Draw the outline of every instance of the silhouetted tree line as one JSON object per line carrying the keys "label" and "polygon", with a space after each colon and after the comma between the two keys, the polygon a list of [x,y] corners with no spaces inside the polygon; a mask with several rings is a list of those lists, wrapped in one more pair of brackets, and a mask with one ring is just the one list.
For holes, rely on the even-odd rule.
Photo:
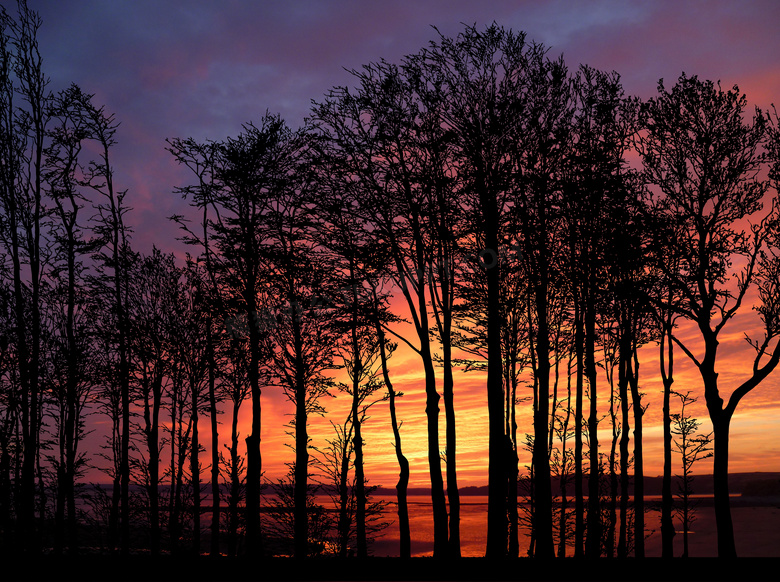
{"label": "silhouetted tree line", "polygon": [[[438,39],[395,65],[381,60],[353,72],[354,87],[335,87],[313,106],[304,127],[294,131],[270,112],[223,141],[170,138],[166,150],[192,173],[190,183],[175,189],[192,209],[171,219],[192,251],[184,263],[156,248],[148,256],[133,249],[126,194],[113,181],[118,122],[78,86],[50,90],[36,38],[42,20],[21,0],[16,18],[3,9],[0,36],[0,545],[8,552],[78,552],[86,547],[112,552],[332,555],[368,556],[371,539],[386,526],[387,507],[374,499],[365,470],[364,422],[391,422],[399,468],[397,504],[401,557],[411,554],[407,492],[409,476],[389,359],[401,341],[420,356],[425,385],[434,557],[460,557],[460,511],[456,456],[456,369],[485,374],[489,425],[486,557],[645,556],[642,427],[647,408],[639,379],[641,346],[658,346],[663,387],[664,475],[661,530],[664,556],[672,556],[674,450],[683,458],[683,529],[689,530],[690,465],[709,448],[684,408],[691,398],[674,392],[674,356],[681,353],[698,368],[713,430],[714,480],[719,556],[735,556],[728,487],[729,422],[740,400],[774,370],[780,358],[780,272],[777,187],[780,176],[780,142],[776,112],[748,111],[744,94],[685,74],[646,102],[624,94],[618,75],[582,66],[573,71],[525,36],[493,25]],[[764,327],[747,340],[755,351],[752,372],[724,398],[717,378],[719,337],[728,323],[753,303]],[[289,473],[274,483],[263,478],[262,391],[281,387],[291,404]],[[307,427],[332,396],[350,401],[347,418],[328,417],[334,433],[316,448]],[[410,335],[401,337],[390,298],[406,303]],[[86,484],[85,471],[99,465],[111,486]],[[85,450],[85,438],[96,429],[106,436],[100,450]],[[239,433],[239,410],[251,411],[250,435]],[[517,425],[520,406],[533,410],[530,426]],[[532,463],[522,472],[519,460],[528,453]],[[520,547],[524,529],[531,544]]]}

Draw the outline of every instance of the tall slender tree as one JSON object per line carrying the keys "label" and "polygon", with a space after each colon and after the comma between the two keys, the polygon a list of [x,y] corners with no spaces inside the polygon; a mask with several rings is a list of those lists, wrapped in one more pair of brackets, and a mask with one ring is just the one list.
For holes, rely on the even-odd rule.
{"label": "tall slender tree", "polygon": [[[780,360],[780,349],[774,345],[780,333],[776,301],[776,254],[763,254],[767,244],[774,245],[778,208],[776,201],[772,201],[769,212],[747,228],[744,222],[759,214],[768,183],[758,177],[763,161],[759,148],[766,135],[767,116],[757,109],[752,120],[745,120],[746,97],[736,88],[725,90],[711,81],[704,81],[682,74],[670,92],[659,82],[658,95],[646,104],[647,121],[640,147],[646,181],[660,190],[660,195],[648,197],[648,210],[669,224],[676,236],[656,241],[662,251],[655,255],[660,258],[654,265],[682,297],[677,313],[698,329],[703,345],[700,351],[676,334],[672,335],[675,343],[700,371],[706,403],[714,432],[714,457],[713,474],[719,557],[734,557],[736,552],[729,500],[728,471],[729,433],[731,420],[739,402],[775,368]],[[755,285],[759,294],[758,312],[764,325],[764,336],[758,340],[747,339],[755,351],[752,369],[724,401],[716,370],[720,334],[741,308],[747,292]]]}
{"label": "tall slender tree", "polygon": [[266,279],[271,295],[279,303],[274,308],[277,323],[269,329],[269,335],[273,345],[271,356],[274,364],[271,374],[276,385],[280,386],[295,408],[294,419],[291,423],[294,440],[295,461],[293,466],[294,528],[294,551],[296,557],[306,557],[308,550],[308,535],[307,498],[310,494],[308,476],[310,439],[307,426],[309,415],[325,413],[321,399],[328,394],[333,382],[326,372],[337,366],[333,363],[334,349],[339,345],[340,337],[333,324],[339,320],[331,305],[318,304],[318,299],[331,279],[325,253],[317,247],[313,215],[316,210],[317,183],[313,173],[306,170],[303,143],[300,136],[294,141],[297,151],[288,150],[292,165],[267,209],[263,226],[263,259],[269,274]]}
{"label": "tall slender tree", "polygon": [[44,73],[36,35],[42,23],[40,16],[22,0],[18,4],[18,13],[15,19],[3,8],[0,14],[0,40],[3,99],[1,105],[3,152],[9,162],[3,164],[2,201],[7,230],[3,237],[7,252],[11,259],[14,292],[16,340],[20,388],[20,415],[23,449],[17,509],[18,538],[23,549],[36,552],[39,544],[35,522],[35,487],[41,413],[40,407],[41,325],[41,285],[46,254],[42,232],[45,213],[43,166],[50,99],[49,80]]}
{"label": "tall slender tree", "polygon": [[348,163],[340,171],[359,191],[364,200],[362,219],[375,240],[387,248],[389,257],[387,273],[404,298],[410,314],[419,346],[415,346],[406,338],[397,336],[420,356],[425,376],[428,458],[434,528],[434,555],[441,558],[449,553],[447,511],[442,473],[439,440],[439,394],[436,385],[427,282],[430,273],[431,257],[425,222],[429,209],[427,193],[420,183],[426,148],[417,138],[419,107],[408,81],[399,67],[381,62],[366,66],[362,72],[355,72],[359,85],[354,92],[345,87],[332,89],[323,103],[316,105],[312,119],[325,139],[337,145],[345,154],[343,160]]}
{"label": "tall slender tree", "polygon": [[[208,219],[210,238],[191,235],[188,239],[204,247],[209,239],[215,252],[209,255],[223,278],[223,283],[230,294],[228,301],[247,324],[249,359],[248,371],[252,409],[252,430],[247,439],[246,496],[246,552],[251,555],[261,553],[260,494],[262,463],[260,444],[262,422],[261,413],[262,368],[268,355],[267,334],[263,321],[263,293],[267,266],[264,248],[266,215],[272,207],[280,187],[284,184],[293,161],[289,147],[290,131],[279,117],[266,114],[257,126],[248,123],[240,136],[220,142],[199,143],[192,139],[169,139],[169,150],[178,162],[190,168],[197,178],[197,183],[178,190],[185,196],[192,196],[194,204],[200,208],[211,207],[213,212]],[[184,217],[173,217],[184,225]]]}
{"label": "tall slender tree", "polygon": [[80,186],[83,144],[90,137],[84,107],[92,98],[73,85],[53,98],[49,113],[52,119],[48,135],[49,143],[44,153],[44,175],[49,199],[53,201],[52,220],[49,230],[54,247],[48,276],[51,287],[49,306],[54,325],[55,347],[60,357],[55,360],[54,374],[64,369],[64,375],[53,392],[58,402],[57,424],[60,455],[56,462],[57,478],[56,525],[55,546],[61,551],[66,541],[71,553],[78,552],[78,538],[76,504],[76,479],[82,473],[86,459],[78,449],[84,433],[84,416],[94,380],[91,374],[89,353],[92,331],[89,324],[96,303],[88,301],[85,258],[93,252],[95,243],[87,237],[87,224],[81,211],[88,202]]}

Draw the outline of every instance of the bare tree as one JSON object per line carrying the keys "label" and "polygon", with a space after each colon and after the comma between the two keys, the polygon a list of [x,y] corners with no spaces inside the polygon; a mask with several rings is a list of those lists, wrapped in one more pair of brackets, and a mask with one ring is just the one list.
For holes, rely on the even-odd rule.
{"label": "bare tree", "polygon": [[428,277],[431,271],[431,255],[425,220],[430,207],[428,192],[420,183],[427,144],[416,136],[419,108],[408,79],[398,67],[382,62],[366,66],[362,72],[355,72],[359,85],[354,93],[345,87],[331,90],[324,103],[316,105],[313,117],[323,140],[336,144],[344,153],[340,174],[350,188],[357,188],[364,203],[361,217],[376,242],[386,246],[389,259],[386,273],[405,299],[419,344],[415,346],[407,338],[396,336],[420,356],[425,376],[428,458],[434,528],[434,555],[441,557],[449,553],[447,511],[442,473],[439,440],[439,395],[436,385],[429,308]]}
{"label": "bare tree", "polygon": [[680,400],[680,413],[670,415],[673,425],[672,434],[679,438],[674,439],[674,445],[681,457],[682,473],[679,477],[678,496],[682,503],[682,507],[677,510],[681,520],[683,536],[683,550],[682,557],[689,557],[688,535],[691,525],[695,520],[694,506],[691,497],[694,492],[692,486],[694,479],[692,472],[692,467],[698,460],[708,458],[712,456],[710,445],[712,433],[704,435],[696,434],[701,422],[686,413],[686,406],[695,403],[697,399],[690,396],[690,392],[683,393],[673,392]]}
{"label": "bare tree", "polygon": [[52,120],[48,133],[49,141],[44,158],[44,174],[49,197],[54,203],[50,233],[54,247],[48,276],[51,287],[48,301],[53,322],[56,356],[54,373],[64,369],[64,377],[57,381],[53,394],[58,402],[58,410],[55,414],[58,430],[57,489],[55,548],[61,551],[66,541],[71,553],[76,553],[78,548],[76,501],[76,478],[83,471],[86,459],[78,448],[85,431],[84,424],[85,407],[90,400],[94,379],[91,369],[91,323],[97,304],[89,299],[84,259],[94,252],[96,242],[87,238],[87,224],[81,211],[88,202],[80,187],[83,143],[90,137],[85,109],[91,98],[74,85],[59,93],[52,100],[49,114]]}
{"label": "bare tree", "polygon": [[[746,98],[737,88],[725,91],[711,81],[704,81],[682,74],[670,92],[659,82],[659,95],[646,104],[647,119],[640,147],[646,181],[660,189],[661,196],[648,197],[649,210],[665,222],[667,236],[655,242],[662,251],[654,255],[660,259],[654,265],[683,298],[676,312],[698,328],[703,345],[701,352],[675,334],[674,341],[699,370],[714,434],[714,488],[719,557],[736,556],[728,490],[728,450],[730,422],[740,400],[758,385],[780,362],[780,349],[773,345],[780,332],[776,301],[777,260],[774,254],[762,255],[776,230],[778,207],[774,200],[766,216],[747,228],[742,225],[761,210],[768,183],[758,178],[763,159],[758,150],[766,135],[766,115],[757,109],[752,121],[744,121]],[[741,308],[747,292],[755,285],[759,293],[758,311],[765,327],[763,338],[748,341],[755,351],[752,369],[747,378],[735,387],[726,402],[721,395],[716,368],[720,334]],[[729,273],[735,263],[739,265],[736,274]]]}
{"label": "bare tree", "polygon": [[39,541],[36,533],[35,518],[36,465],[40,430],[40,390],[41,282],[46,258],[42,232],[44,216],[43,165],[49,102],[51,98],[48,88],[49,81],[43,72],[37,37],[41,22],[40,16],[28,8],[25,0],[19,0],[17,18],[13,18],[4,8],[0,14],[0,69],[2,73],[2,134],[4,159],[1,192],[4,219],[3,242],[11,262],[15,310],[16,346],[18,353],[20,420],[22,430],[23,452],[17,502],[18,539],[21,547],[32,552],[37,551]]}
{"label": "bare tree", "polygon": [[[209,207],[212,211],[205,222],[203,237],[188,230],[188,240],[216,252],[207,254],[222,277],[222,283],[230,295],[227,300],[236,310],[233,320],[239,315],[247,323],[249,358],[248,372],[252,407],[252,432],[247,438],[246,497],[246,551],[251,554],[261,553],[260,495],[262,464],[260,445],[261,417],[261,389],[263,385],[260,370],[268,356],[267,335],[262,318],[263,294],[267,264],[264,258],[265,215],[274,203],[275,197],[287,178],[293,160],[289,146],[291,133],[280,118],[266,113],[258,127],[248,123],[240,136],[220,142],[199,143],[191,139],[169,139],[169,150],[179,162],[187,166],[196,175],[197,183],[178,190],[185,196],[192,196],[195,205],[202,209]],[[184,226],[187,220],[178,216],[173,218]]]}

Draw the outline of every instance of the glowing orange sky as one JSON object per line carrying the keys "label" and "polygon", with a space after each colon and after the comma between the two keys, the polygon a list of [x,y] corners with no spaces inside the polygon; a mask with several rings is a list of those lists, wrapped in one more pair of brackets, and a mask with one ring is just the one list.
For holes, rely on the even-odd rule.
{"label": "glowing orange sky", "polygon": [[[780,372],[776,372],[742,400],[732,421],[730,463],[731,472],[780,471],[780,446],[773,437],[780,428]],[[457,372],[455,376],[455,396],[459,485],[485,485],[487,480],[488,422],[484,374],[480,372]],[[389,364],[394,388],[405,394],[398,404],[398,418],[404,422],[402,429],[403,448],[411,465],[410,486],[425,487],[429,484],[427,452],[427,420],[425,414],[424,378],[418,355],[401,343]],[[662,475],[662,387],[658,366],[658,349],[655,344],[642,348],[640,360],[640,390],[645,393],[643,401],[650,405],[644,416],[644,453],[645,475]],[[374,406],[364,428],[366,473],[371,483],[388,487],[395,486],[398,474],[387,402]],[[726,399],[736,385],[748,376],[752,359],[752,350],[742,338],[744,320],[756,320],[754,314],[746,314],[725,328],[720,348],[721,358],[718,368],[722,396]],[[284,463],[292,460],[291,450],[282,444],[291,440],[279,430],[279,414],[292,412],[291,406],[266,398],[264,404],[263,461],[266,477],[285,473]],[[675,390],[690,392],[700,400],[687,410],[702,422],[701,432],[711,431],[698,373],[679,349],[675,356]],[[329,418],[335,422],[343,421],[348,412],[349,398],[343,396],[325,400]],[[314,418],[308,431],[316,447],[332,436],[332,430],[326,418]],[[518,405],[518,433],[532,432],[530,403]],[[608,413],[608,386],[603,375],[599,387],[600,414]],[[601,451],[608,452],[611,428],[605,420],[600,431]],[[711,473],[711,459],[704,459],[695,466],[695,473]],[[443,451],[445,420],[441,403],[440,424],[440,444]],[[530,464],[530,455],[521,451],[521,465]],[[565,395],[565,379],[562,375],[560,394]],[[246,420],[242,433],[249,434]]]}
{"label": "glowing orange sky", "polygon": [[[383,58],[394,63],[436,37],[431,24],[449,36],[459,33],[464,22],[482,27],[496,21],[550,47],[552,57],[562,53],[571,70],[581,63],[621,73],[627,94],[652,97],[659,77],[670,87],[681,72],[722,81],[725,88],[737,82],[751,103],[765,108],[780,98],[780,34],[780,3],[773,0],[738,3],[726,0],[703,3],[679,1],[630,2],[603,0],[590,2],[488,1],[454,0],[446,3],[403,0],[390,2],[310,1],[224,3],[135,0],[128,2],[29,2],[42,15],[41,48],[54,91],[76,81],[121,122],[113,160],[117,187],[129,191],[126,201],[133,209],[126,218],[133,228],[135,249],[150,253],[153,244],[182,256],[185,250],[167,217],[188,210],[173,190],[193,179],[164,150],[166,137],[220,139],[238,134],[242,124],[259,118],[268,108],[296,128],[308,113],[311,99],[320,99],[333,85],[353,83],[346,70]],[[773,437],[780,432],[780,375],[778,371],[743,400],[732,422],[731,471],[780,470],[780,453]],[[484,378],[474,372],[454,378],[460,485],[487,483],[487,413]],[[404,450],[412,465],[411,486],[428,485],[425,401],[419,357],[402,345],[389,363],[395,388],[406,393],[399,405]],[[263,396],[262,455],[267,478],[281,477],[292,456],[283,427],[291,410],[278,389],[267,389]],[[397,476],[387,404],[376,405],[365,427],[367,475],[373,485],[394,486]],[[660,385],[656,346],[643,349],[639,380],[650,406],[645,416],[645,474],[661,474]],[[727,392],[746,375],[752,350],[742,339],[743,332],[755,328],[755,317],[746,306],[722,337],[719,367],[721,388]],[[678,351],[675,388],[700,395],[698,374]],[[317,447],[331,434],[327,419],[313,419],[309,431]],[[348,398],[341,396],[324,403],[335,422],[344,419]],[[532,430],[527,405],[520,405],[520,433]],[[710,430],[702,399],[692,411]],[[230,417],[222,415],[221,438],[227,443]],[[201,419],[201,443],[208,447],[208,420]],[[242,439],[248,434],[248,402],[243,409]],[[606,413],[605,382],[600,382],[601,408]],[[709,472],[707,459],[695,471]],[[207,450],[200,458],[205,467],[210,457]],[[102,419],[90,417],[91,426],[98,427]],[[396,304],[398,314],[406,315],[404,305]],[[440,417],[443,448],[444,410]]]}

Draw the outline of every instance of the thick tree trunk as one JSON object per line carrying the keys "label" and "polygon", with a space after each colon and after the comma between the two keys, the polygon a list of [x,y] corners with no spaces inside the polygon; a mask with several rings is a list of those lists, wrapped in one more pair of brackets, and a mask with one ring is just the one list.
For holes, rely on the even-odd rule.
{"label": "thick tree trunk", "polygon": [[434,557],[443,558],[447,555],[448,526],[446,502],[442,475],[439,438],[439,403],[440,397],[436,388],[433,363],[429,345],[426,341],[423,345],[422,355],[426,387],[426,410],[427,424],[429,472],[431,483],[431,494],[434,528]]}
{"label": "thick tree trunk", "polygon": [[729,432],[730,426],[730,416],[724,411],[714,414],[710,409],[710,416],[712,421],[714,434],[713,449],[714,456],[713,463],[714,502],[717,531],[718,558],[736,558],[737,554],[734,539],[734,534],[730,503],[728,477]]}
{"label": "thick tree trunk", "polygon": [[730,508],[728,477],[729,432],[731,414],[724,410],[718,387],[718,375],[715,371],[716,354],[719,343],[715,334],[710,328],[710,321],[698,321],[705,345],[705,354],[699,366],[699,370],[703,381],[706,404],[712,425],[714,437],[713,444],[713,469],[714,503],[717,532],[718,558],[736,558],[736,552],[732,519]]}

